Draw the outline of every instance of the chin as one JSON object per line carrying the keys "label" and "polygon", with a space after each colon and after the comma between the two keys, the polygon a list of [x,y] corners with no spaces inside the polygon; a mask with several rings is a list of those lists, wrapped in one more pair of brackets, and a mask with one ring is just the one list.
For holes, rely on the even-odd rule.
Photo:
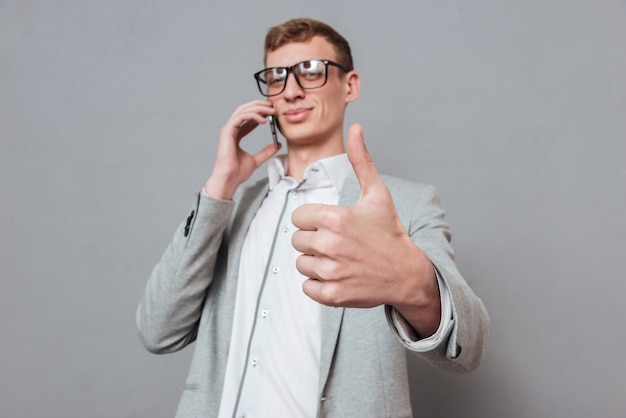
{"label": "chin", "polygon": [[282,132],[288,143],[297,144],[304,144],[317,142],[316,138],[319,136],[319,133],[316,134],[309,129],[301,129],[297,126],[296,128],[288,129]]}

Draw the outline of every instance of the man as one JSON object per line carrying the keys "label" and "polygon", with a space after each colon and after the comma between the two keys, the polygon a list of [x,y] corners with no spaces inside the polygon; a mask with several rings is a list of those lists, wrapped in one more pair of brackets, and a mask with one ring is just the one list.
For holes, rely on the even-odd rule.
{"label": "man", "polygon": [[[345,107],[359,96],[360,78],[354,69],[349,45],[341,35],[324,23],[308,19],[294,19],[269,30],[265,44],[265,69],[255,75],[260,91],[268,99],[251,101],[239,107],[221,130],[213,170],[187,218],[152,273],[136,315],[141,338],[148,349],[158,353],[177,351],[195,340],[196,348],[177,414],[182,417],[234,416],[301,417],[412,417],[406,368],[405,347],[438,367],[457,372],[470,371],[479,365],[489,333],[489,319],[481,301],[475,296],[455,267],[447,226],[434,188],[379,175],[367,151],[359,124],[348,129],[346,155],[343,134]],[[270,116],[275,117],[288,146],[287,153],[268,162],[268,177],[252,185],[244,185],[256,169],[279,151],[272,143],[254,155],[242,150],[241,140]]]}

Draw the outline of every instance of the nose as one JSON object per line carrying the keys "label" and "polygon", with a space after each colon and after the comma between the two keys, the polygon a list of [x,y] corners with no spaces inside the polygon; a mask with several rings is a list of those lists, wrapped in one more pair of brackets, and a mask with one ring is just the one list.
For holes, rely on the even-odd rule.
{"label": "nose", "polygon": [[287,100],[291,100],[303,97],[304,91],[298,83],[296,79],[296,75],[290,71],[287,75],[286,84],[284,89],[283,94]]}

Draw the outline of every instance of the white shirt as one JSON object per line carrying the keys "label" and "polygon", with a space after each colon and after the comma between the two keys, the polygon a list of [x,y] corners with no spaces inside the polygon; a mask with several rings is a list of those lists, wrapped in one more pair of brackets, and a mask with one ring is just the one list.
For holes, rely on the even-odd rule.
{"label": "white shirt", "polygon": [[[269,192],[253,219],[245,239],[240,263],[232,331],[219,417],[315,417],[317,412],[321,339],[321,306],[303,293],[301,286],[306,278],[295,269],[296,258],[300,255],[291,245],[291,236],[296,229],[291,222],[291,215],[296,208],[305,203],[338,204],[340,187],[352,169],[345,153],[315,162],[305,170],[303,183],[298,184],[293,178],[285,176],[286,155],[272,159],[268,164]],[[393,322],[403,339],[419,351],[425,351],[437,343],[445,327],[443,320],[437,333],[428,339],[416,341],[407,322],[394,310],[392,316]],[[442,301],[442,318],[450,320],[450,303],[444,284],[440,281]]]}

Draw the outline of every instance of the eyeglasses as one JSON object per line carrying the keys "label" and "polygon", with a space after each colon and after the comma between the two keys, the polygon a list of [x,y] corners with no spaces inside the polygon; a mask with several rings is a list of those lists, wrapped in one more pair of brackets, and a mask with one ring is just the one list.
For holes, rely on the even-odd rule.
{"label": "eyeglasses", "polygon": [[277,95],[283,92],[286,86],[289,73],[292,73],[298,85],[303,89],[314,89],[322,87],[326,84],[328,77],[328,65],[334,66],[345,72],[349,72],[349,70],[337,63],[327,60],[320,60],[314,59],[304,61],[289,67],[274,67],[264,69],[254,74],[259,90],[262,95],[269,97]]}

